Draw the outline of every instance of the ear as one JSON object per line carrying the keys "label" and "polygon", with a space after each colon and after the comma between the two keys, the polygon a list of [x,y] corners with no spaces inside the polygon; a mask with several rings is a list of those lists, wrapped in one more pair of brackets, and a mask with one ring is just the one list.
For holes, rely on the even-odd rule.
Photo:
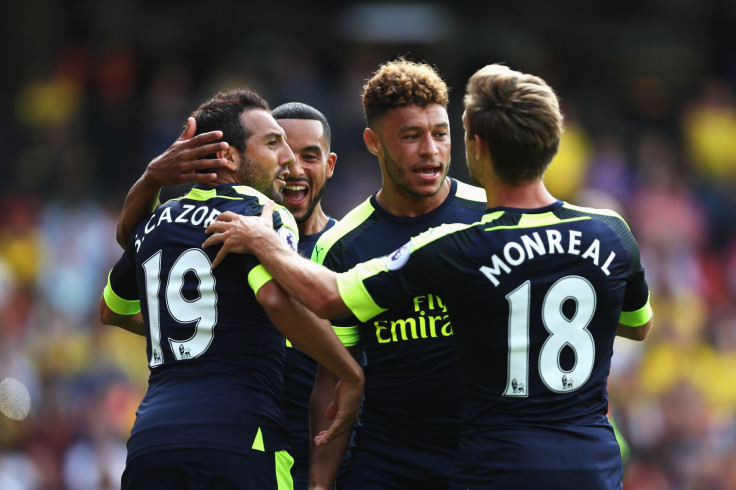
{"label": "ear", "polygon": [[370,128],[365,128],[363,137],[365,144],[370,153],[377,156],[379,155],[379,149],[380,147],[379,142],[379,138],[375,131]]}
{"label": "ear", "polygon": [[479,134],[474,134],[474,148],[476,155],[477,159],[483,158],[486,154],[489,154],[489,150],[487,142],[481,138]]}
{"label": "ear", "polygon": [[217,158],[227,159],[227,162],[224,167],[225,168],[233,172],[234,172],[239,168],[241,156],[238,150],[231,146],[227,146],[229,147],[225,150],[221,150],[216,153]]}
{"label": "ear", "polygon": [[331,178],[334,172],[334,168],[336,163],[337,157],[336,153],[332,152],[328,155],[326,162],[326,178]]}

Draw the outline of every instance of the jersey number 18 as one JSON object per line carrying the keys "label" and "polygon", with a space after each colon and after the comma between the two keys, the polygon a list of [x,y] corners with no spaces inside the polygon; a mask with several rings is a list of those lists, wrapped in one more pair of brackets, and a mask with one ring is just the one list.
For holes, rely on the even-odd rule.
{"label": "jersey number 18", "polygon": [[[595,354],[595,343],[592,335],[587,328],[594,315],[596,304],[596,292],[592,285],[585,279],[579,276],[567,276],[554,283],[546,293],[542,304],[541,319],[549,335],[540,349],[538,366],[540,378],[548,389],[558,394],[578,390],[589,378],[593,369]],[[531,281],[526,281],[506,296],[509,306],[508,341],[508,364],[507,385],[503,395],[510,397],[528,397],[529,359],[529,341],[531,293]],[[562,369],[560,360],[564,347],[572,348],[575,358],[574,366],[569,370]],[[569,319],[563,312],[563,304],[569,300],[575,301],[576,306],[574,315]]]}

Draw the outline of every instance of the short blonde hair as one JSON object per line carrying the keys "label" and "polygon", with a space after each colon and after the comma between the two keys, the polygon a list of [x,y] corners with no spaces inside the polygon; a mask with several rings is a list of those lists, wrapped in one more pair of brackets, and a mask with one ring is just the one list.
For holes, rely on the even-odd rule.
{"label": "short blonde hair", "polygon": [[539,77],[515,71],[503,65],[493,64],[482,68],[472,75],[467,85],[464,100],[468,135],[478,135],[488,143],[495,171],[506,182],[513,185],[530,182],[540,178],[557,152],[563,129],[563,118],[556,93]]}
{"label": "short blonde hair", "polygon": [[369,126],[378,117],[386,113],[393,108],[411,105],[417,105],[424,108],[431,104],[439,104],[446,108],[449,101],[447,86],[434,68],[427,64],[410,61],[400,57],[395,60],[382,64],[363,87],[362,100],[366,121]]}

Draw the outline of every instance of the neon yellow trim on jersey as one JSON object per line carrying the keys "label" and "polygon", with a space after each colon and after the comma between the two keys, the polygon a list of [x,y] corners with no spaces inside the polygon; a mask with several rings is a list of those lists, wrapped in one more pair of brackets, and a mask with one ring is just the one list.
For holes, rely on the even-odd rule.
{"label": "neon yellow trim on jersey", "polygon": [[217,192],[215,188],[208,189],[192,188],[183,198],[198,201],[206,201],[218,197],[234,200],[240,199],[236,197],[224,196],[218,196]]}
{"label": "neon yellow trim on jersey", "polygon": [[591,218],[587,216],[582,216],[570,219],[561,219],[552,212],[543,213],[523,214],[515,228],[531,228],[547,226],[558,224],[564,222],[572,222],[586,220],[590,220]]}
{"label": "neon yellow trim on jersey", "polygon": [[457,189],[455,195],[456,197],[464,199],[471,201],[482,202],[487,202],[487,196],[485,190],[481,187],[474,186],[457,180]]}
{"label": "neon yellow trim on jersey", "polygon": [[630,230],[628,223],[624,220],[622,216],[616,212],[612,210],[603,208],[593,208],[577,206],[571,204],[563,201],[563,208],[566,208],[583,212],[595,215],[600,215],[612,217],[615,217],[621,220],[626,226]]}
{"label": "neon yellow trim on jersey", "polygon": [[608,216],[621,218],[621,216],[616,212],[610,209],[600,208],[595,208],[579,206],[574,205],[564,201],[562,207],[579,211],[592,214]]}
{"label": "neon yellow trim on jersey", "polygon": [[252,445],[251,449],[263,452],[265,452],[265,446],[263,438],[263,435],[260,427],[258,427],[257,432]]}
{"label": "neon yellow trim on jersey", "polygon": [[[291,229],[294,233],[295,237],[299,238],[298,228],[295,219],[288,209],[282,205],[274,203],[274,212],[278,213],[282,222],[282,226],[285,226]],[[251,187],[243,185],[232,186],[233,190],[240,194],[255,197],[258,199],[259,204],[265,205],[270,199],[262,193]]]}
{"label": "neon yellow trim on jersey", "polygon": [[446,223],[429,229],[421,233],[415,237],[411,238],[411,250],[412,252],[438,239],[464,229],[470,228],[479,224],[481,222],[469,223]]}
{"label": "neon yellow trim on jersey", "polygon": [[277,485],[277,490],[290,490],[294,489],[292,477],[290,471],[294,463],[293,457],[285,450],[275,451],[275,466]]}
{"label": "neon yellow trim on jersey", "polygon": [[622,311],[619,321],[620,324],[631,327],[639,327],[649,322],[652,318],[653,314],[649,298],[649,296],[646,303],[642,308],[631,312]]}
{"label": "neon yellow trim on jersey", "polygon": [[[315,246],[312,253],[311,260],[317,263],[322,264],[328,252],[334,245],[338,241],[347,234],[355,229],[368,219],[375,209],[371,204],[370,197],[364,201],[346,214],[337,224],[327,231],[320,237]],[[487,202],[486,192],[483,188],[470,185],[457,180],[457,186],[455,197],[478,202]]]}
{"label": "neon yellow trim on jersey", "polygon": [[[215,198],[219,198],[233,200],[241,200],[241,198],[232,196],[218,195],[216,188],[206,189],[196,188],[191,188],[185,195],[175,198],[169,200],[174,201],[178,201],[186,199],[197,201],[206,201]],[[243,194],[242,192],[239,193]]]}
{"label": "neon yellow trim on jersey", "polygon": [[295,219],[289,210],[283,206],[277,204],[274,209],[280,216],[282,222],[282,226],[289,228],[293,231],[295,236],[298,241],[299,235],[299,231]]}
{"label": "neon yellow trim on jersey", "polygon": [[357,345],[360,339],[358,328],[357,326],[351,326],[347,327],[341,326],[337,326],[333,325],[332,327],[337,337],[338,337],[345,347],[349,347]]}
{"label": "neon yellow trim on jersey", "polygon": [[373,276],[380,272],[385,271],[385,258],[377,258],[364,263],[360,263],[348,271],[337,275],[337,286],[341,297],[353,314],[359,321],[364,322],[386,310],[375,303],[363,284],[363,280]]}
{"label": "neon yellow trim on jersey", "polygon": [[615,436],[620,448],[620,453],[624,464],[628,463],[630,456],[630,449],[628,443],[618,428],[612,416],[608,416],[609,421],[613,428]]}
{"label": "neon yellow trim on jersey", "polygon": [[251,270],[248,275],[248,283],[251,288],[256,295],[261,287],[274,278],[271,275],[265,268],[261,263],[252,269]]}
{"label": "neon yellow trim on jersey", "polygon": [[264,194],[249,186],[243,185],[236,185],[231,188],[236,192],[242,195],[257,197],[260,204],[265,204],[268,199]]}
{"label": "neon yellow trim on jersey", "polygon": [[322,264],[328,252],[336,242],[363,223],[375,210],[370,203],[370,197],[350,211],[338,222],[331,228],[322,234],[315,245],[312,253],[311,260],[318,264]]}
{"label": "neon yellow trim on jersey", "polygon": [[[377,305],[364,286],[363,281],[368,278],[387,270],[387,257],[383,256],[358,264],[348,271],[337,275],[337,286],[341,297],[356,318],[364,322],[387,310]],[[440,238],[458,231],[472,227],[479,223],[451,223],[432,228],[409,240],[411,244],[410,253]],[[351,336],[344,339],[340,338],[346,346],[355,345],[350,343],[353,333],[349,331],[344,334]],[[355,337],[359,336],[355,331]]]}
{"label": "neon yellow trim on jersey", "polygon": [[[216,188],[207,189],[193,188],[185,195],[175,200],[188,199],[199,201],[206,201],[210,199],[217,198],[236,200],[240,199],[239,197],[218,195]],[[273,210],[280,215],[283,226],[286,226],[292,230],[298,239],[298,228],[295,220],[290,212],[283,205],[275,204]],[[232,186],[234,191],[241,195],[256,197],[260,205],[265,205],[270,199],[262,193],[251,187],[243,185]]]}
{"label": "neon yellow trim on jersey", "polygon": [[141,311],[140,300],[127,300],[120,297],[113,291],[110,282],[110,272],[108,275],[108,281],[106,286],[103,291],[103,296],[106,304],[110,309],[110,310],[119,315],[130,316],[138,313]]}

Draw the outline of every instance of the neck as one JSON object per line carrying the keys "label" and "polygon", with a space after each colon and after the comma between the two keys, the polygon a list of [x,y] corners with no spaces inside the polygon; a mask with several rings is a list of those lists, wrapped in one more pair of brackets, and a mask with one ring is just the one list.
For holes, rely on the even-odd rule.
{"label": "neck", "polygon": [[323,231],[329,222],[329,217],[324,212],[319,204],[314,209],[312,213],[306,221],[298,224],[298,228],[300,236],[312,235]]}
{"label": "neck", "polygon": [[[225,173],[217,172],[217,177],[211,181],[203,182],[203,184],[208,185],[213,187],[222,184],[226,184],[230,183],[237,184],[244,184],[236,179],[234,174],[230,173]],[[248,185],[247,183],[243,185]]]}
{"label": "neck", "polygon": [[449,195],[451,187],[450,177],[446,177],[438,192],[431,196],[418,196],[410,194],[403,190],[397,187],[388,187],[385,185],[378,191],[376,198],[380,205],[388,212],[396,216],[403,217],[415,217],[427,214],[440,206]]}
{"label": "neck", "polygon": [[484,186],[486,190],[488,208],[503,207],[530,209],[540,208],[554,203],[557,199],[550,194],[541,179],[532,183],[513,186],[499,182],[491,183],[487,182]]}

